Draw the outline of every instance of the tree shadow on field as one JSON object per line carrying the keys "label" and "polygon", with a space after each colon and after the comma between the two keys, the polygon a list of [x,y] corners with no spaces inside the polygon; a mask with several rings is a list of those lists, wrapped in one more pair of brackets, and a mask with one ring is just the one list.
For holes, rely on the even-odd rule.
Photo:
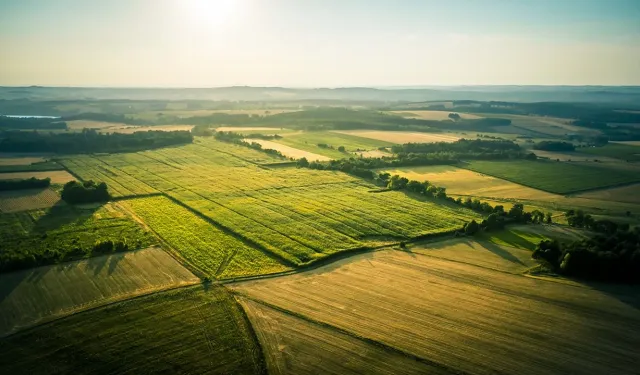
{"label": "tree shadow on field", "polygon": [[100,275],[107,266],[107,275],[111,276],[115,271],[119,262],[124,259],[127,253],[130,253],[131,251],[119,253],[107,254],[90,258],[86,260],[87,264],[87,271],[93,271],[93,275],[96,276]]}
{"label": "tree shadow on field", "polygon": [[[526,267],[527,265],[523,263],[520,259],[515,256],[499,246],[491,242],[487,241],[483,241],[481,244],[485,249],[507,261]],[[471,241],[465,241],[469,243]]]}
{"label": "tree shadow on field", "polygon": [[63,201],[58,201],[55,205],[47,210],[45,214],[38,218],[35,222],[34,230],[40,233],[45,233],[48,231],[57,229],[67,224],[74,223],[81,224],[91,219],[96,211],[100,209],[103,205],[77,206],[69,205]]}

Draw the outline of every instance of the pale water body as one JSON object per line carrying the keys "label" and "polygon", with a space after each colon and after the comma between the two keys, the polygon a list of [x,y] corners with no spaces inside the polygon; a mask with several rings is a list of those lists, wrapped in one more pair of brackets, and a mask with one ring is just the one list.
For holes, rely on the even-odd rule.
{"label": "pale water body", "polygon": [[4,117],[15,118],[29,118],[54,119],[61,118],[58,116],[50,116],[30,115],[0,115],[0,116]]}

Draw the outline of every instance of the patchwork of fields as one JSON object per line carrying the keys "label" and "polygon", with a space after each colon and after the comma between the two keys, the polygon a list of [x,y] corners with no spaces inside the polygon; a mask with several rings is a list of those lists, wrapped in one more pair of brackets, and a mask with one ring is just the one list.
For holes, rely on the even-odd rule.
{"label": "patchwork of fields", "polygon": [[[279,139],[274,142],[316,154],[322,155],[329,158],[339,159],[351,156],[349,153],[360,151],[376,150],[381,147],[392,147],[394,143],[386,141],[334,132],[306,132],[289,135],[284,134],[283,138]],[[345,147],[345,152],[337,151],[340,146]],[[328,147],[322,147],[318,144],[326,145]]]}
{"label": "patchwork of fields", "polygon": [[463,168],[514,182],[519,184],[554,193],[563,194],[636,182],[640,182],[640,174],[636,171],[594,166],[556,162],[528,161],[523,160],[511,161],[483,161],[475,160],[460,165]]}
{"label": "patchwork of fields", "polygon": [[[456,206],[411,198],[401,192],[369,193],[373,186],[340,172],[290,168],[284,169],[268,169],[262,165],[281,160],[251,149],[207,139],[193,145],[129,154],[72,157],[60,161],[82,178],[106,181],[115,197],[132,197],[160,192],[187,208],[181,211],[188,217],[188,210],[199,216],[190,232],[187,228],[167,224],[165,211],[176,209],[166,200],[161,202],[138,200],[123,203],[141,216],[153,230],[168,242],[189,262],[208,275],[223,278],[284,270],[287,266],[302,265],[340,251],[377,245],[423,235],[446,232],[460,228],[463,223],[480,216],[471,211]],[[183,232],[197,234],[201,232],[230,245],[210,248],[198,260],[195,255],[203,252],[203,244],[189,243],[191,235],[181,236]],[[213,228],[205,232],[202,228],[213,224]],[[259,260],[251,261],[257,255]]]}
{"label": "patchwork of fields", "polygon": [[606,145],[601,147],[587,147],[579,149],[580,152],[592,155],[599,156],[609,157],[627,161],[640,161],[640,146],[629,144],[622,144],[610,143]]}
{"label": "patchwork of fields", "polygon": [[33,177],[40,179],[49,178],[51,179],[51,183],[56,184],[63,184],[76,179],[73,176],[67,172],[62,170],[53,170],[51,171],[45,171],[23,172],[18,172],[0,173],[0,180],[5,179],[27,179]]}
{"label": "patchwork of fields", "polygon": [[52,207],[57,204],[64,204],[61,200],[60,195],[51,189],[29,189],[25,190],[17,190],[0,192],[0,213],[6,213],[23,211],[28,210],[43,209]]}
{"label": "patchwork of fields", "polygon": [[12,374],[169,374],[200,374],[204,373],[261,375],[265,373],[264,363],[259,346],[240,307],[224,288],[199,286],[160,293],[108,306],[104,308],[73,315],[51,323],[10,336],[1,342],[0,361],[3,373]]}
{"label": "patchwork of fields", "polygon": [[38,323],[115,301],[168,288],[193,284],[201,281],[192,274],[164,251],[156,247],[142,250],[103,256],[79,261],[15,272],[0,275],[0,337]]}
{"label": "patchwork of fields", "polygon": [[422,133],[416,132],[394,131],[361,130],[360,130],[347,130],[343,131],[333,131],[336,133],[350,135],[398,144],[413,143],[447,142],[454,142],[460,139],[460,137],[452,134],[442,133]]}
{"label": "patchwork of fields", "polygon": [[[640,316],[636,310],[639,300],[630,287],[621,286],[609,288],[606,292],[586,287],[524,277],[505,266],[512,262],[516,268],[526,266],[522,251],[501,248],[499,252],[483,245],[483,249],[475,247],[456,252],[456,261],[442,259],[450,256],[457,250],[429,246],[416,252],[389,250],[359,255],[312,271],[277,278],[244,282],[229,285],[240,295],[260,306],[257,315],[266,310],[263,317],[253,318],[276,320],[276,323],[258,322],[256,328],[265,345],[265,351],[273,356],[270,363],[291,363],[286,353],[276,353],[269,335],[281,335],[304,351],[313,350],[322,358],[338,345],[348,348],[349,343],[338,342],[346,335],[364,342],[378,342],[390,352],[417,359],[434,367],[431,371],[437,373],[440,368],[449,373],[482,374],[627,374],[635,372],[639,361],[640,331],[629,327],[640,327]],[[337,339],[302,340],[296,330],[306,329],[278,325],[279,316],[271,317],[271,310],[275,310],[301,320],[337,333]],[[430,372],[423,367],[413,371]],[[380,362],[369,361],[372,368]]]}

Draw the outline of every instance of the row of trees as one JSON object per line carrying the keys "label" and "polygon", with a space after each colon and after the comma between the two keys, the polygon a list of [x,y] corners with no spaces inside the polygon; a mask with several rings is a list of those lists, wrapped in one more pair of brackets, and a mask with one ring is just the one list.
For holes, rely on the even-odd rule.
{"label": "row of trees", "polygon": [[[214,133],[215,138],[220,141],[231,143],[246,147],[272,155],[283,159],[287,159],[280,151],[273,149],[263,148],[261,144],[256,142],[248,142],[244,140],[246,136],[240,133],[232,132],[219,131]],[[281,137],[278,135],[260,135],[256,138],[271,139],[276,139],[273,137]],[[253,135],[247,137],[256,136],[255,135]]]}
{"label": "row of trees", "polygon": [[573,227],[588,229],[595,232],[606,234],[612,234],[619,230],[627,231],[630,228],[628,223],[619,224],[610,220],[602,219],[604,220],[598,220],[589,214],[585,214],[582,210],[568,210],[565,214],[568,224]]}
{"label": "row of trees", "polygon": [[98,202],[106,202],[111,198],[106,183],[102,182],[96,184],[94,181],[90,180],[85,182],[71,181],[64,185],[61,195],[62,199],[71,204],[78,204]]}
{"label": "row of trees", "polygon": [[191,143],[193,142],[193,135],[188,131],[157,131],[137,132],[130,134],[113,133],[109,134],[102,134],[93,129],[85,129],[81,132],[73,133],[43,133],[35,131],[30,132],[22,131],[7,131],[0,134],[0,152],[51,152],[64,154],[130,152]]}
{"label": "row of trees", "polygon": [[575,147],[572,143],[559,141],[542,141],[537,143],[532,147],[536,150],[551,151],[561,151],[559,152],[568,151],[575,151]]}
{"label": "row of trees", "polygon": [[50,178],[39,179],[34,177],[27,179],[20,179],[0,180],[0,191],[17,190],[43,188],[49,187],[51,182]]}
{"label": "row of trees", "polygon": [[592,280],[626,282],[640,282],[640,228],[635,228],[631,230],[619,227],[614,233],[599,233],[591,238],[576,241],[569,243],[561,243],[556,240],[542,241],[533,253],[534,258],[544,260],[557,272],[564,275]]}
{"label": "row of trees", "polygon": [[62,130],[67,129],[67,124],[59,119],[55,118],[45,118],[35,117],[19,118],[3,116],[0,115],[0,129],[16,129],[18,130],[31,129]]}

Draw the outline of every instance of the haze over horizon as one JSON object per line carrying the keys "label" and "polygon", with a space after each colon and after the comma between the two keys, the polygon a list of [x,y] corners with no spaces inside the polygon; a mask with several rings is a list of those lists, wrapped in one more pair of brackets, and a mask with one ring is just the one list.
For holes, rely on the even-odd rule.
{"label": "haze over horizon", "polygon": [[631,0],[535,1],[399,1],[306,1],[278,0],[267,2],[252,0],[144,0],[88,2],[79,0],[0,0],[0,86],[194,87],[259,86],[301,87],[365,87],[494,85],[640,85],[640,2]]}

